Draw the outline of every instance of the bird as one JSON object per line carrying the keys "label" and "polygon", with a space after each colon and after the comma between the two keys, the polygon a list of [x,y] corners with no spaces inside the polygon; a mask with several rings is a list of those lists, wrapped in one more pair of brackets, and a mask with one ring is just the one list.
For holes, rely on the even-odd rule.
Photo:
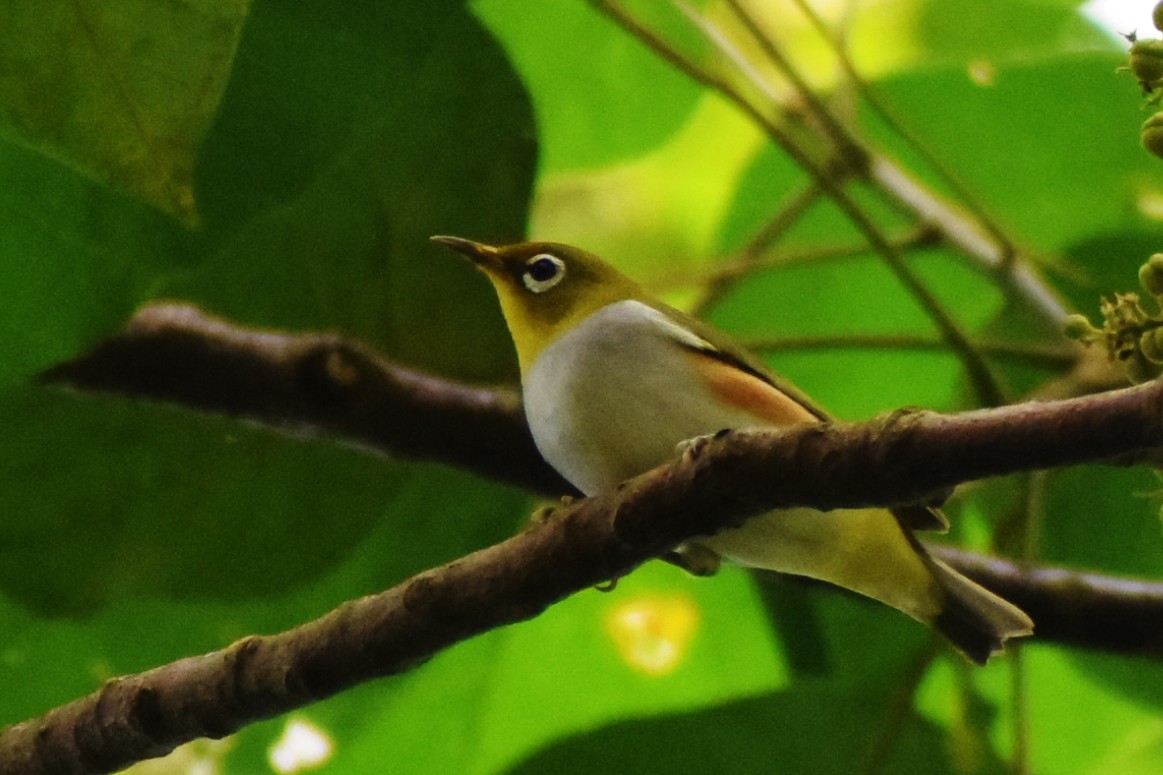
{"label": "bird", "polygon": [[[806,395],[716,329],[652,297],[641,285],[596,255],[562,243],[534,241],[498,247],[458,237],[434,235],[433,240],[467,257],[493,284],[517,354],[525,414],[536,446],[546,461],[585,496],[598,494],[668,461],[683,442],[728,429],[826,422],[831,418]],[[923,505],[897,509],[867,508],[821,511],[805,508],[772,511],[685,545],[669,558],[695,574],[713,573],[720,560],[820,580],[880,601],[933,628],[968,659],[981,665],[1003,650],[1007,639],[1033,634],[1033,621],[1021,610],[929,554],[913,533],[917,530],[946,530],[949,524],[941,512]]]}

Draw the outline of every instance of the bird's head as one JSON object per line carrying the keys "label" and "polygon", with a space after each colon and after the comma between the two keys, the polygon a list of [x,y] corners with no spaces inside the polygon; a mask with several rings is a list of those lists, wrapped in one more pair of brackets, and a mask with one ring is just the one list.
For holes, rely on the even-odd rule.
{"label": "bird's head", "polygon": [[594,312],[614,302],[642,297],[643,292],[635,282],[593,254],[564,244],[548,242],[529,242],[496,247],[456,237],[436,236],[432,239],[468,257],[489,279],[495,288],[516,348],[521,368],[525,374],[545,347]]}

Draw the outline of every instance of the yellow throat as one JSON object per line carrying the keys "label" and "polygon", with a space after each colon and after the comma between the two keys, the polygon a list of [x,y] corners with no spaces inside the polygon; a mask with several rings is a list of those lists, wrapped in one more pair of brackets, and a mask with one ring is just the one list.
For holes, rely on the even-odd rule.
{"label": "yellow throat", "polygon": [[594,312],[614,302],[629,299],[645,300],[647,296],[638,284],[592,254],[564,244],[547,242],[528,242],[500,248],[456,237],[437,236],[432,239],[468,257],[489,279],[495,288],[516,349],[522,374],[526,375],[539,355],[548,345]]}

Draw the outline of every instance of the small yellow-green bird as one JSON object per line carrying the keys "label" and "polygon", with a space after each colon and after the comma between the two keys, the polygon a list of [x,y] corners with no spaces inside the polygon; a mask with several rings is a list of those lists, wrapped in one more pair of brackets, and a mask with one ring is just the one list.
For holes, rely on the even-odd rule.
{"label": "small yellow-green bird", "polygon": [[[639,285],[593,254],[562,244],[536,241],[498,248],[457,237],[432,238],[471,259],[494,285],[518,354],[526,416],[539,452],[564,477],[588,496],[607,490],[668,460],[682,441],[724,429],[824,421],[828,416],[797,389],[785,383],[718,331],[650,297]],[[1033,623],[1022,611],[930,556],[913,536],[913,529],[945,529],[948,525],[941,513],[921,506],[906,509],[778,510],[750,519],[740,527],[697,540],[679,551],[678,562],[694,572],[712,570],[720,557],[747,566],[816,578],[879,600],[936,629],[969,658],[981,664],[1003,649],[1006,639],[1031,634]]]}

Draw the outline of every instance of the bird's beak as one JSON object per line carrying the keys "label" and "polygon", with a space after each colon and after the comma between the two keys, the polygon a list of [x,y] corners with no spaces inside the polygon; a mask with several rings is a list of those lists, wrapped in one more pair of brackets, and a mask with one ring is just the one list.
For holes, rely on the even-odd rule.
{"label": "bird's beak", "polygon": [[499,265],[499,252],[496,247],[453,236],[432,236],[430,240],[444,245],[468,258],[475,264],[484,269],[495,268]]}

